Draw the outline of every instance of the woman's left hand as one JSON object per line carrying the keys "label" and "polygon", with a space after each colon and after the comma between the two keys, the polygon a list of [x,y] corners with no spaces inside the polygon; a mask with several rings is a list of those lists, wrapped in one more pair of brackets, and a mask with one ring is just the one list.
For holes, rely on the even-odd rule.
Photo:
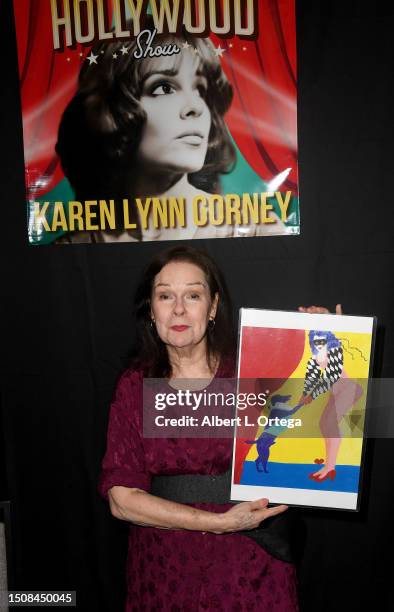
{"label": "woman's left hand", "polygon": [[[303,307],[305,306],[299,306],[297,311],[310,314],[329,314],[330,312],[326,307],[316,306],[312,305],[314,306]],[[335,314],[340,315],[344,314],[343,313],[341,304],[337,304],[335,308]]]}

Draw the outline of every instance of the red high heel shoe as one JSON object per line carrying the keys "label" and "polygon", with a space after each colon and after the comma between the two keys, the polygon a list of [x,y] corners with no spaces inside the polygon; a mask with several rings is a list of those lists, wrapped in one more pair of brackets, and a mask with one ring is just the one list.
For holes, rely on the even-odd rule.
{"label": "red high heel shoe", "polygon": [[320,479],[319,475],[313,473],[309,474],[309,478],[313,480],[318,483],[323,482],[328,479],[332,481],[335,479],[336,475],[336,471],[337,470],[333,469],[328,472],[322,477]]}

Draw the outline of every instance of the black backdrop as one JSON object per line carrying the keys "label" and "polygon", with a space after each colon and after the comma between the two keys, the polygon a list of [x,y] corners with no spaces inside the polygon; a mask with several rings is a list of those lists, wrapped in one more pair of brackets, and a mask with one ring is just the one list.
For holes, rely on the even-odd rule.
{"label": "black backdrop", "polygon": [[[0,1],[1,51],[1,194],[2,304],[1,355],[3,422],[8,483],[4,492],[12,501],[15,589],[77,589],[80,610],[121,611],[124,594],[123,573],[126,527],[110,517],[107,506],[96,495],[96,483],[103,449],[110,396],[132,339],[131,301],[140,269],[163,244],[82,245],[47,247],[27,246],[22,139],[16,56],[11,0]],[[236,308],[246,306],[293,309],[298,305],[317,303],[332,307],[340,301],[348,314],[375,314],[380,321],[375,369],[379,376],[394,376],[393,265],[392,184],[394,11],[392,4],[345,0],[299,0],[297,7],[299,91],[299,134],[302,236],[298,237],[205,241],[198,243],[215,257],[228,277]],[[379,440],[368,443],[367,480],[361,513],[301,511],[308,532],[305,553],[299,569],[303,611],[362,610],[378,601],[383,609],[393,609],[394,589],[392,577],[394,445],[391,440]]]}

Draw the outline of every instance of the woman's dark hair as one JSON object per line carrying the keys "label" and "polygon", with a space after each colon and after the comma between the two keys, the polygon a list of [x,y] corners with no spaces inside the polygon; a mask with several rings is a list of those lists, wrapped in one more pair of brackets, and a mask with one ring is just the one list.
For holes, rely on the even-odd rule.
{"label": "woman's dark hair", "polygon": [[[76,198],[80,200],[99,199],[117,199],[128,198],[133,195],[133,169],[136,163],[136,156],[146,115],[139,103],[141,95],[141,84],[147,65],[158,58],[135,59],[133,55],[137,48],[135,39],[100,43],[92,49],[93,54],[99,58],[91,65],[85,60],[79,76],[78,91],[65,110],[60,123],[56,148],[64,172],[73,187]],[[200,69],[208,82],[206,101],[211,113],[211,125],[207,154],[203,168],[197,172],[189,174],[189,180],[196,188],[211,192],[219,192],[219,174],[231,171],[235,158],[234,149],[223,118],[231,103],[233,94],[232,87],[225,76],[213,45],[209,39],[195,38],[185,32],[180,34],[157,34],[154,41],[160,44],[178,43],[180,47],[186,42],[196,51],[201,63]],[[149,16],[143,28],[153,31],[154,27]],[[180,61],[181,53],[173,56],[174,64]]]}
{"label": "woman's dark hair", "polygon": [[156,329],[151,320],[151,298],[154,280],[156,276],[167,263],[174,262],[186,262],[194,264],[204,272],[209,288],[212,301],[217,292],[219,297],[215,319],[215,323],[213,327],[208,326],[206,335],[207,341],[207,354],[208,364],[212,370],[215,359],[225,360],[233,356],[234,346],[231,302],[226,284],[222,274],[215,262],[203,251],[187,246],[177,246],[161,252],[153,259],[146,269],[136,293],[134,304],[136,323],[136,342],[132,357],[132,367],[142,369],[145,376],[156,377],[167,377],[171,375],[171,368],[166,347],[158,335]]}

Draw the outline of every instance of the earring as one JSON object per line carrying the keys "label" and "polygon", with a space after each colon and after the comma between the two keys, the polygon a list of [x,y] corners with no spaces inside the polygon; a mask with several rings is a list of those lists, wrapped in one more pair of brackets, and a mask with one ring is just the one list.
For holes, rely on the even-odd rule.
{"label": "earring", "polygon": [[215,326],[215,319],[211,318],[210,318],[208,322],[208,328],[210,331],[214,331],[213,330]]}
{"label": "earring", "polygon": [[149,324],[151,329],[154,329],[155,324],[155,320],[151,318],[151,319]]}

